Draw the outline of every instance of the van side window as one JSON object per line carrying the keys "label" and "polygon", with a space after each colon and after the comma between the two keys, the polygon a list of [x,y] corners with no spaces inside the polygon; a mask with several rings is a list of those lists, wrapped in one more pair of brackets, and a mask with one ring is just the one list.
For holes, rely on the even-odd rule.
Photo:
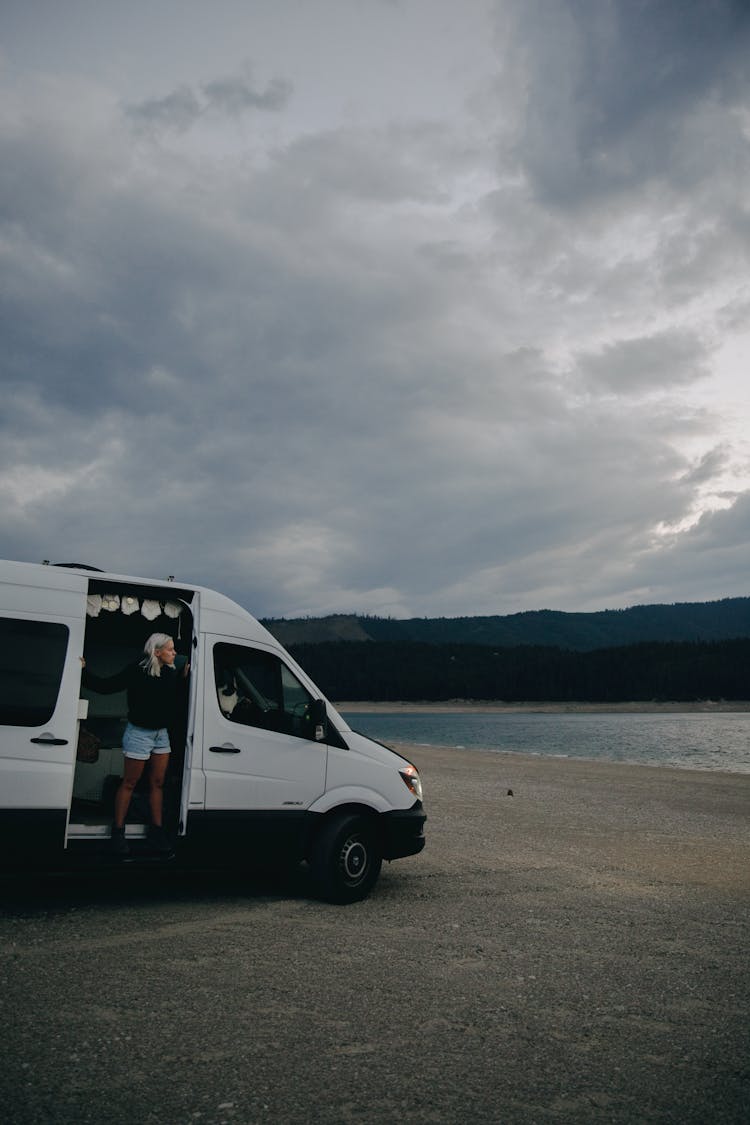
{"label": "van side window", "polygon": [[315,726],[311,719],[309,708],[313,697],[279,658],[272,654],[240,645],[219,643],[214,646],[214,665],[218,704],[223,716],[233,722],[315,740]]}
{"label": "van side window", "polygon": [[35,728],[48,722],[54,714],[62,677],[69,636],[68,627],[60,623],[35,621],[0,617],[0,724]]}

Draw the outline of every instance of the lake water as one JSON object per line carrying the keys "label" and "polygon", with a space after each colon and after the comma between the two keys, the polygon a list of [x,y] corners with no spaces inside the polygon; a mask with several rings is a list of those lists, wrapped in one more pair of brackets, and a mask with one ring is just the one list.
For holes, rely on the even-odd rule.
{"label": "lake water", "polygon": [[348,713],[341,711],[351,728],[384,743],[404,743],[624,762],[692,769],[750,773],[750,713],[722,713],[536,714],[482,712],[468,713],[422,712]]}

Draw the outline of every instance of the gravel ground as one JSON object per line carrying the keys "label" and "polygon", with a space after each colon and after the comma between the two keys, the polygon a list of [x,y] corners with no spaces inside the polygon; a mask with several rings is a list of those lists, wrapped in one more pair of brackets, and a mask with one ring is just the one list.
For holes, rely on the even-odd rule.
{"label": "gravel ground", "polygon": [[464,1122],[609,1122],[744,1123],[750,1122],[750,989],[747,952],[750,911],[750,777],[451,750],[410,748],[426,785],[428,844],[422,855],[388,865],[369,901],[346,908],[309,899],[304,874],[278,883],[214,874],[16,881],[2,883],[0,996],[4,1012],[0,1092],[5,1118],[17,1125],[32,1123]]}

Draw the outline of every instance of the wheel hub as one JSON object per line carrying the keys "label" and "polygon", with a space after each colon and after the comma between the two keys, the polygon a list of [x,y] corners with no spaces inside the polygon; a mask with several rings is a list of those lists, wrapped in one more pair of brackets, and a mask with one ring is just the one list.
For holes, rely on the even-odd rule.
{"label": "wheel hub", "polygon": [[354,883],[363,877],[367,867],[368,857],[366,848],[361,840],[355,838],[346,841],[341,851],[341,867],[346,878]]}

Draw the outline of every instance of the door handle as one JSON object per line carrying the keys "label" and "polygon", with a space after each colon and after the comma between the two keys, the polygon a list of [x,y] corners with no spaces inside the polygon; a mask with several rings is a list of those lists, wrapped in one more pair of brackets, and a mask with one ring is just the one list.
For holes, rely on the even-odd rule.
{"label": "door handle", "polygon": [[45,734],[30,739],[31,743],[52,746],[60,746],[68,744],[68,740],[57,738],[49,732],[45,732]]}
{"label": "door handle", "polygon": [[209,749],[211,753],[235,754],[241,753],[241,748],[240,748],[228,743],[221,746],[210,746]]}

